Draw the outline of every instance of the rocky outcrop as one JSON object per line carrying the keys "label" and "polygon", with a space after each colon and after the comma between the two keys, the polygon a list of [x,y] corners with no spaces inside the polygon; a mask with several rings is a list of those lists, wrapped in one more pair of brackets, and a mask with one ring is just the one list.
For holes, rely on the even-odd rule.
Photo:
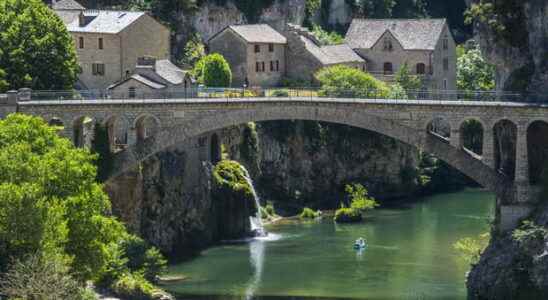
{"label": "rocky outcrop", "polygon": [[[540,0],[510,0],[508,1],[499,1],[494,12],[498,15],[497,22],[504,26],[504,30],[500,31],[485,23],[476,22],[475,27],[476,37],[480,43],[483,52],[489,61],[495,65],[497,70],[496,75],[497,90],[515,90],[538,94],[548,94],[548,2]],[[476,0],[471,2],[480,2]]]}
{"label": "rocky outcrop", "polygon": [[548,205],[538,208],[538,213],[531,217],[532,222],[528,222],[512,232],[493,236],[490,244],[481,256],[479,263],[473,266],[467,278],[468,295],[470,299],[548,299],[548,231],[544,228],[548,228]]}

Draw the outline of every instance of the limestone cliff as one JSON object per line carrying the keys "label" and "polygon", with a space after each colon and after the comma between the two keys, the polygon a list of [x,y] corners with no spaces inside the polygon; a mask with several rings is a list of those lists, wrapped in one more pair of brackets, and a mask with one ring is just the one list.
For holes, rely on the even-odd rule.
{"label": "limestone cliff", "polygon": [[[480,22],[475,22],[475,32],[483,52],[491,63],[495,64],[497,71],[496,77],[497,89],[502,90],[516,90],[539,94],[548,94],[548,1],[538,0],[511,0],[507,1],[499,1],[493,13],[497,16],[491,19],[496,20],[497,24],[504,25],[503,30],[498,30],[487,24]],[[476,0],[471,2],[480,2]]]}

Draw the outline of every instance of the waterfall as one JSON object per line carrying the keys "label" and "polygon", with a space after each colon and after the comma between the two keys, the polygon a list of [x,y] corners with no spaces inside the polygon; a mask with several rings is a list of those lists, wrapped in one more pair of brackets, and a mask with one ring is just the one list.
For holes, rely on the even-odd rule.
{"label": "waterfall", "polygon": [[260,203],[260,199],[254,187],[253,181],[247,170],[244,166],[240,166],[244,174],[244,177],[248,185],[249,185],[257,208],[255,216],[251,216],[250,218],[251,230],[258,236],[266,236],[267,234],[264,228],[262,221],[262,216]]}

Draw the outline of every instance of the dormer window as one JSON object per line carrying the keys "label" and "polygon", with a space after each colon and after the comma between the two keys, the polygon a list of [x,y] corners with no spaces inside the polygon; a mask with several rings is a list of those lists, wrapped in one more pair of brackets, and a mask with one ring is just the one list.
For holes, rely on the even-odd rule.
{"label": "dormer window", "polygon": [[393,49],[393,47],[392,42],[390,38],[386,37],[383,41],[383,50],[386,51],[392,51]]}

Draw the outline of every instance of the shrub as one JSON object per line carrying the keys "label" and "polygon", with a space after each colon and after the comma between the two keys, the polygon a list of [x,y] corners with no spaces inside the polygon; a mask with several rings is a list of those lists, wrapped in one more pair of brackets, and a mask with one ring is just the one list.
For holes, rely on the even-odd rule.
{"label": "shrub", "polygon": [[305,207],[299,216],[302,219],[313,219],[321,216],[321,212],[319,211],[315,211],[307,207]]}
{"label": "shrub", "polygon": [[272,97],[289,97],[289,92],[286,90],[274,90],[271,94]]}
{"label": "shrub", "polygon": [[362,97],[369,98],[373,97],[378,98],[386,98],[389,94],[389,89],[385,83],[376,79],[371,75],[354,68],[346,66],[338,65],[319,70],[315,75],[316,79],[320,82],[321,87],[319,91],[319,96],[338,97]]}
{"label": "shrub", "polygon": [[206,86],[211,87],[230,87],[232,80],[232,75],[229,64],[222,55],[217,53],[213,53],[204,57],[203,68],[203,82]]}
{"label": "shrub", "polygon": [[404,91],[407,90],[415,91],[420,89],[422,86],[422,82],[420,77],[415,75],[411,75],[408,64],[404,63],[396,73],[394,78],[397,84],[398,84],[402,87]]}
{"label": "shrub", "polygon": [[160,291],[147,281],[142,275],[134,273],[127,273],[122,276],[113,284],[112,289],[113,293],[117,296],[123,299],[127,299],[144,300],[153,299],[155,294],[159,293]]}
{"label": "shrub", "polygon": [[514,230],[512,234],[512,238],[516,241],[521,248],[527,251],[534,251],[537,249],[542,249],[546,238],[548,234],[548,230],[541,226],[537,225],[531,221],[523,221],[522,225],[518,228]]}
{"label": "shrub", "polygon": [[130,272],[138,272],[143,274],[144,278],[152,282],[156,281],[158,275],[164,272],[167,266],[167,262],[158,249],[151,246],[141,238],[134,235],[129,235],[128,238],[124,239],[121,244],[121,248],[123,249],[124,255],[127,259],[127,266]]}
{"label": "shrub", "polygon": [[321,45],[338,45],[344,43],[344,37],[336,32],[335,31],[329,32],[325,30],[324,31],[321,27],[317,25],[313,25],[312,29],[312,33],[319,41]]}
{"label": "shrub", "polygon": [[367,210],[373,209],[379,205],[373,197],[369,197],[367,189],[363,185],[359,184],[353,184],[349,185],[346,185],[345,190],[350,198],[351,202],[350,207],[356,210],[361,213]]}
{"label": "shrub", "polygon": [[485,233],[480,235],[476,238],[471,238],[469,237],[460,239],[453,245],[454,249],[460,253],[461,258],[470,264],[476,264],[479,260],[482,253],[488,245],[490,238],[490,233]]}
{"label": "shrub", "polygon": [[268,215],[272,216],[276,215],[275,210],[275,209],[272,203],[267,203],[267,205],[265,207],[265,211],[266,211]]}
{"label": "shrub", "polygon": [[361,213],[359,210],[352,208],[342,207],[337,210],[336,210],[334,218],[335,222],[342,223],[351,223],[358,222],[362,221],[363,218]]}

